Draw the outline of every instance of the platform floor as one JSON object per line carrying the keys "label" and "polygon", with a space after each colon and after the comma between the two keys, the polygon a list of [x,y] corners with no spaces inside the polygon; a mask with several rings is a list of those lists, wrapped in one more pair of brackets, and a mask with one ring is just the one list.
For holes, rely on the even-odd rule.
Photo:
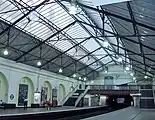
{"label": "platform floor", "polygon": [[88,118],[84,119],[81,120],[155,120],[155,110],[148,109],[150,110],[144,109],[140,109],[133,107],[129,107],[127,108],[126,108],[112,112],[105,114],[101,115]]}
{"label": "platform floor", "polygon": [[75,107],[67,106],[63,106],[65,107],[52,107],[51,110],[47,110],[47,108],[27,108],[27,110],[24,110],[24,108],[8,109],[5,110],[1,109],[0,110],[0,116],[8,115],[6,116],[11,115],[18,115],[27,114],[31,113],[32,114],[46,112],[51,112],[65,110],[75,109]]}

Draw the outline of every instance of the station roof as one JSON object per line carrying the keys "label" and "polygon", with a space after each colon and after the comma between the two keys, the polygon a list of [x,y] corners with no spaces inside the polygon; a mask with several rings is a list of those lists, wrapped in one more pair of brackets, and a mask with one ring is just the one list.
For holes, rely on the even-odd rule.
{"label": "station roof", "polygon": [[[100,71],[107,70],[107,65],[121,64],[132,69],[136,75],[147,75],[151,77],[155,74],[153,71],[155,68],[153,65],[155,59],[153,54],[154,50],[153,44],[154,32],[155,29],[154,24],[154,2],[151,0],[135,0],[116,3],[106,5],[102,4],[99,6],[95,6],[91,3],[87,1],[63,0],[0,0],[0,48],[2,52],[7,49],[10,54],[6,56],[1,52],[0,56],[11,60],[29,65],[53,72],[58,73],[60,68],[63,70],[62,74],[68,77],[73,77],[73,74],[76,74],[76,78],[81,80],[84,78],[91,79],[95,79],[98,75]],[[71,13],[71,8],[76,6],[76,14]],[[41,65],[37,66],[37,61],[41,61]],[[118,61],[118,57],[122,59],[122,62]]]}

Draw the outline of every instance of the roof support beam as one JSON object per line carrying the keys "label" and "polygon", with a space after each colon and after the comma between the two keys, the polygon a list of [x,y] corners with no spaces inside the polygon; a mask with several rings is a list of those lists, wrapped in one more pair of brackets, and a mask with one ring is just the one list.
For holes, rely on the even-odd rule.
{"label": "roof support beam", "polygon": [[78,71],[80,71],[90,66],[91,65],[92,65],[97,62],[108,56],[109,55],[106,55],[97,60],[91,63],[84,67],[79,69]]}
{"label": "roof support beam", "polygon": [[27,16],[32,12],[34,11],[45,3],[49,1],[50,0],[44,0],[44,1],[37,5],[35,6],[37,7],[35,7],[31,10],[18,19],[13,23],[11,24],[5,29],[1,32],[0,31],[0,36],[7,31],[12,27],[23,19]]}
{"label": "roof support beam", "polygon": [[[118,18],[128,22],[133,23],[133,21],[130,19],[123,17],[119,15],[117,15],[115,14],[104,10],[104,13],[106,15]],[[88,6],[76,1],[78,5],[92,10],[97,11],[102,13],[103,11],[101,10],[99,10],[95,8]],[[138,25],[149,29],[155,31],[155,28],[144,24],[139,22],[135,21],[136,24]]]}
{"label": "roof support beam", "polygon": [[68,65],[63,67],[63,69],[64,69],[79,61],[88,56],[101,49],[103,47],[100,47],[98,48],[84,56],[77,60],[74,61],[76,62],[72,62],[72,63]]}
{"label": "roof support beam", "polygon": [[47,62],[40,66],[40,68],[41,68],[47,64],[51,62],[57,58],[68,52],[70,50],[81,44],[87,40],[91,38],[90,36],[89,38],[87,38],[80,42],[71,47],[65,51],[51,59],[47,61]]}
{"label": "roof support beam", "polygon": [[75,21],[70,24],[66,26],[52,35],[48,37],[48,38],[43,41],[42,41],[37,45],[34,47],[30,49],[26,52],[24,53],[15,60],[16,61],[17,61],[29,53],[33,50],[37,48],[41,45],[45,43],[47,41],[61,32],[71,26],[75,24],[77,22]]}
{"label": "roof support beam", "polygon": [[[55,0],[61,7],[62,5],[62,7],[74,20],[78,21],[78,20],[75,16],[71,15],[65,5],[60,2],[61,1]],[[92,35],[88,29],[83,25],[80,23],[79,24],[91,37]],[[103,62],[99,61],[100,64],[103,65],[104,65]],[[94,40],[96,41],[95,38]],[[92,22],[93,22],[93,21],[92,20]],[[97,58],[96,57],[96,59],[97,59]]]}
{"label": "roof support beam", "polygon": [[[132,9],[130,5],[130,3],[128,0],[127,5],[131,19],[133,22],[132,22],[135,34],[138,34],[139,36],[139,31],[137,26],[136,23]],[[141,39],[142,38],[138,37],[139,44],[141,53],[143,57],[143,60],[145,66],[145,59],[144,52],[142,46]],[[146,71],[146,65],[145,67],[145,73]]]}
{"label": "roof support beam", "polygon": [[[122,40],[126,40],[134,43],[139,44],[139,42],[133,40],[125,37],[117,34],[113,32],[107,30],[103,30],[106,32],[118,37],[124,39]],[[85,24],[98,29],[101,30],[103,29],[101,28],[99,28],[93,25],[91,25],[87,23],[82,21],[77,21],[80,22],[83,24]],[[150,47],[144,44],[142,44],[142,46],[152,50],[155,51],[155,48]]]}
{"label": "roof support beam", "polygon": [[[101,68],[103,67],[101,66],[97,68],[96,69],[89,72],[83,76],[81,77],[85,77],[90,74],[96,71]],[[109,61],[109,62],[104,65],[106,65],[114,61],[111,61],[113,60]]]}
{"label": "roof support beam", "polygon": [[[150,67],[150,68],[155,70],[155,68],[152,68],[151,66],[148,65],[141,62],[126,56],[126,58],[130,59],[131,60],[136,62],[142,64],[142,65],[146,65],[147,67]],[[132,51],[120,46],[119,46],[121,49],[125,50],[126,52],[130,52],[133,53],[134,55],[137,55],[141,57],[141,55],[135,52]],[[152,59],[146,57],[146,59],[150,60],[150,61],[153,61]],[[111,45],[112,45],[114,46],[117,47],[117,45],[113,44],[112,42]],[[107,48],[106,49],[108,49],[109,51],[116,52]],[[124,55],[119,53],[121,56],[125,57]],[[116,54],[118,54],[117,52]],[[155,61],[154,61],[155,62]]]}
{"label": "roof support beam", "polygon": [[[97,60],[89,64],[84,67],[77,70],[77,72],[82,70],[85,69],[86,71],[86,68],[90,66],[91,65],[92,65],[97,62],[108,56],[109,55],[106,55]],[[68,76],[70,76],[74,73],[72,73]],[[105,66],[107,65],[106,63]],[[102,67],[103,67],[103,66],[102,65]]]}

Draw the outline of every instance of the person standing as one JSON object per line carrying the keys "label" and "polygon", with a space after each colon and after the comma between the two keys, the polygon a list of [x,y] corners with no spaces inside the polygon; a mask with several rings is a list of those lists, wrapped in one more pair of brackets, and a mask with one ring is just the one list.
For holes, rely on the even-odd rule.
{"label": "person standing", "polygon": [[50,98],[47,102],[47,110],[50,110],[51,108],[51,100]]}
{"label": "person standing", "polygon": [[26,97],[24,100],[24,109],[27,109],[28,99]]}

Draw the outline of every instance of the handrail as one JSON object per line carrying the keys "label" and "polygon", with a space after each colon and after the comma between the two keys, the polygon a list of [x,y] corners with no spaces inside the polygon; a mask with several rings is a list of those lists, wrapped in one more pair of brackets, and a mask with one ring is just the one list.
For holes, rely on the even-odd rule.
{"label": "handrail", "polygon": [[87,93],[90,88],[90,86],[87,86],[87,87],[84,92],[80,94],[80,95],[76,101],[75,104],[75,108],[77,106],[80,101],[82,97],[84,97],[86,93]]}
{"label": "handrail", "polygon": [[90,85],[90,89],[93,90],[139,90],[140,86],[126,86],[112,85]]}
{"label": "handrail", "polygon": [[66,95],[62,101],[61,102],[62,107],[63,105],[69,98],[70,97],[75,93],[79,86],[78,84],[74,89],[73,87],[73,90],[67,94],[67,97]]}

